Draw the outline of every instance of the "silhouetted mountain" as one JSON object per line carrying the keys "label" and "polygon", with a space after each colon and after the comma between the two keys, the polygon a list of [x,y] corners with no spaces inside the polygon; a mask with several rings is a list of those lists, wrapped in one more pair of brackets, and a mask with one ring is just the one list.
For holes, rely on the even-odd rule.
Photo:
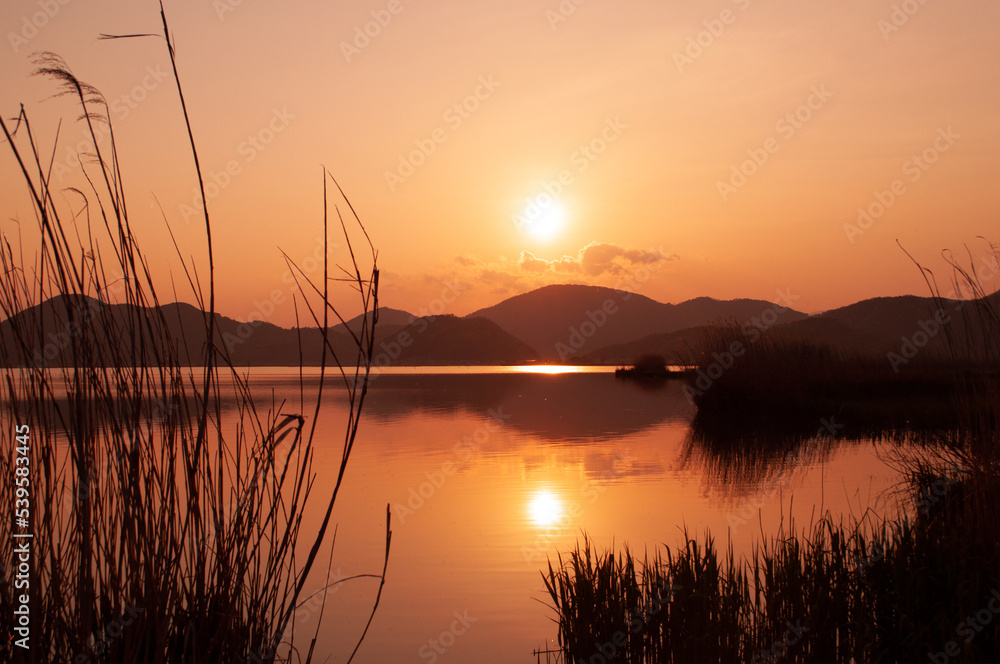
{"label": "silhouetted mountain", "polygon": [[394,350],[393,343],[399,345],[400,355],[392,364],[401,365],[514,365],[536,360],[539,356],[531,347],[508,333],[491,321],[481,318],[459,318],[452,315],[442,315],[416,319],[410,324],[385,337],[386,341],[378,344],[384,353]]}
{"label": "silhouetted mountain", "polygon": [[[744,299],[724,301],[703,297],[676,304],[664,304],[638,294],[608,288],[579,285],[558,285],[544,287],[506,300],[496,305],[472,313],[467,318],[480,317],[494,321],[502,328],[535,348],[544,359],[558,359],[587,356],[602,348],[633,342],[649,335],[669,333],[725,320],[750,320],[776,309],[772,303],[760,300]],[[777,314],[776,322],[789,322],[804,318],[806,314],[785,308]]]}
{"label": "silhouetted mountain", "polygon": [[[88,352],[91,364],[106,365],[114,353],[126,353],[135,363],[156,364],[162,362],[169,351],[182,364],[200,364],[203,360],[207,336],[206,314],[188,303],[173,303],[160,306],[158,315],[154,309],[122,304],[108,304],[85,296],[60,296],[24,310],[0,323],[0,360],[3,364],[64,366],[71,363],[74,353]],[[216,313],[215,343],[229,350],[236,365],[247,356],[298,355],[295,345],[296,332],[264,322],[243,323]],[[29,350],[26,355],[22,349],[26,344]],[[26,343],[16,343],[19,336]],[[254,363],[278,364],[274,361]]]}
{"label": "silhouetted mountain", "polygon": [[[404,326],[410,323],[415,317],[414,315],[402,310],[385,307],[379,307],[378,312],[378,326]],[[370,321],[372,315],[370,311],[366,314],[361,314],[353,318],[346,321],[346,325],[355,332],[359,331],[364,320]]]}
{"label": "silhouetted mountain", "polygon": [[[927,334],[922,330],[921,323],[926,330],[938,331],[928,337],[927,346],[940,350],[944,348],[945,337],[935,320],[939,307],[933,298],[913,296],[871,298],[843,307],[824,312],[782,327],[778,332],[786,338],[794,338],[841,347],[851,347],[882,354],[898,350],[904,339],[912,339],[916,333]],[[955,329],[964,328],[962,312],[954,307],[958,303],[946,303],[940,317]]]}
{"label": "silhouetted mountain", "polygon": [[[939,354],[947,352],[946,327],[963,348],[968,345],[967,339],[973,339],[982,347],[981,331],[966,337],[967,318],[974,321],[978,311],[976,303],[966,303],[961,307],[957,301],[938,302],[933,297],[897,296],[869,299],[843,307],[773,326],[768,333],[777,339],[792,340],[881,355],[902,352],[905,342],[908,352],[929,350]],[[643,354],[656,353],[675,361],[698,356],[706,327],[702,326],[670,333],[649,335],[631,342],[600,348],[584,356],[587,361],[624,364]],[[1000,304],[1000,295],[995,294],[986,299],[996,309]],[[971,326],[970,330],[983,330],[979,323]]]}
{"label": "silhouetted mountain", "polygon": [[[769,332],[774,338],[791,340],[880,354],[899,352],[904,339],[918,339],[921,348],[928,347],[940,353],[945,347],[944,328],[934,323],[939,306],[932,297],[898,296],[875,298],[789,322],[784,322],[774,325]],[[683,361],[700,353],[705,325],[670,333],[650,335],[631,342],[600,348],[586,355],[588,361],[625,364],[641,354],[655,353],[671,359]],[[958,303],[946,303],[942,318],[946,315],[956,335],[964,335],[963,313],[955,307]],[[928,336],[926,345],[919,333],[926,334],[928,330],[937,332]],[[973,307],[969,307],[965,313],[972,313]]]}
{"label": "silhouetted mountain", "polygon": [[[376,335],[375,363],[384,365],[517,364],[538,360],[561,359],[623,365],[644,354],[657,354],[682,363],[699,354],[704,326],[735,321],[764,323],[775,336],[879,353],[898,352],[906,339],[941,352],[946,338],[934,318],[945,318],[956,338],[965,338],[964,316],[975,314],[976,305],[945,302],[940,314],[936,300],[914,296],[874,298],[811,316],[762,301],[745,299],[727,301],[699,298],[674,305],[660,303],[641,295],[606,288],[568,285],[546,287],[512,298],[462,318],[449,315],[417,318],[402,310],[380,309]],[[154,364],[163,360],[163,343],[143,345],[133,330],[144,329],[162,332],[182,364],[201,364],[206,340],[205,314],[194,306],[180,302],[161,306],[159,316],[152,310],[76,297],[58,297],[25,310],[0,323],[0,363],[66,365],[81,338],[90,338],[93,363],[106,363],[112,352],[126,352],[137,362]],[[263,321],[246,323],[216,314],[216,345],[226,351],[235,366],[282,366],[319,365],[323,339],[318,328],[287,329]],[[329,348],[345,363],[353,364],[357,354],[350,332],[359,330],[364,319],[360,315],[328,331]],[[29,350],[25,356],[15,339],[16,334],[25,336]],[[1000,308],[1000,295],[994,294],[988,301]]]}
{"label": "silhouetted mountain", "polygon": [[[116,352],[137,363],[161,364],[170,350],[182,365],[202,363],[207,335],[205,313],[187,303],[174,303],[161,306],[158,313],[153,309],[101,302],[88,297],[59,297],[23,311],[0,323],[0,364],[64,366],[73,363],[73,356],[85,347],[89,364],[108,365]],[[529,347],[486,319],[460,319],[450,315],[415,319],[405,311],[380,308],[375,343],[375,362],[384,365],[423,364],[516,364],[534,360],[538,355]],[[286,329],[260,320],[247,323],[216,314],[215,344],[226,351],[233,366],[276,366],[319,365],[322,357],[322,334],[318,328]],[[353,364],[358,354],[349,329],[359,329],[364,319],[360,316],[330,329],[328,350],[336,354],[343,363]],[[327,364],[335,362],[328,351]]]}

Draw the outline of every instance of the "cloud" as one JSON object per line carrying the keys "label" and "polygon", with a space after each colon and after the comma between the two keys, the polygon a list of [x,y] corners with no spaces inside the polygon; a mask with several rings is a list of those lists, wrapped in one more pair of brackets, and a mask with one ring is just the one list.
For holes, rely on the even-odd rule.
{"label": "cloud", "polygon": [[518,265],[523,270],[535,273],[555,272],[568,273],[579,273],[582,271],[578,259],[568,256],[563,256],[562,258],[550,261],[538,258],[529,251],[522,251]]}
{"label": "cloud", "polygon": [[491,292],[501,294],[506,294],[519,291],[525,288],[525,284],[519,276],[506,271],[488,268],[480,271],[477,278],[482,283],[490,287]]}
{"label": "cloud", "polygon": [[612,243],[592,242],[579,250],[577,257],[566,256],[553,260],[539,258],[529,251],[522,251],[518,265],[522,271],[537,274],[551,273],[574,274],[584,274],[591,277],[616,276],[632,271],[639,266],[676,260],[676,255],[667,255],[661,248],[653,250],[629,249]]}
{"label": "cloud", "polygon": [[566,255],[550,260],[525,250],[518,256],[498,256],[490,261],[468,254],[456,256],[447,264],[420,274],[383,274],[381,299],[384,304],[415,312],[436,302],[451,284],[461,284],[461,295],[448,305],[447,312],[462,315],[496,303],[508,297],[553,284],[582,284],[634,290],[644,287],[678,257],[667,253],[662,248],[634,249],[611,243],[591,242],[572,255]]}

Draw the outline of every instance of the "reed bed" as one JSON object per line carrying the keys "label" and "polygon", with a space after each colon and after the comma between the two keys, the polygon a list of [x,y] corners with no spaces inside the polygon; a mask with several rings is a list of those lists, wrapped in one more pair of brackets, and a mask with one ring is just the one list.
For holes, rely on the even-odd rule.
{"label": "reed bed", "polygon": [[[953,399],[957,365],[938,356],[918,356],[896,373],[886,357],[869,352],[786,338],[774,331],[758,332],[735,323],[708,328],[704,335],[705,353],[697,359],[696,367],[689,376],[686,390],[698,407],[697,427],[708,435],[739,435],[740,431],[764,435],[771,431],[800,437],[815,429],[820,418],[836,414],[851,427],[855,436],[870,436],[889,429],[908,429],[950,428],[958,425]],[[741,349],[739,356],[728,352],[733,346]]]}
{"label": "reed bed", "polygon": [[[50,180],[51,166],[23,107],[15,120],[0,120],[9,149],[33,201],[41,245],[29,260],[6,233],[0,251],[0,310],[6,319],[0,345],[3,368],[0,443],[0,504],[14,506],[16,427],[29,427],[30,515],[28,526],[5,517],[0,526],[0,607],[7,628],[19,602],[15,585],[14,532],[31,532],[30,651],[17,646],[14,632],[0,642],[0,660],[34,662],[242,662],[312,661],[320,623],[311,636],[295,634],[295,608],[305,600],[332,549],[331,515],[356,437],[371,364],[379,280],[374,251],[356,256],[336,277],[352,285],[368,317],[354,335],[355,353],[337,356],[325,332],[343,320],[330,303],[331,266],[324,260],[323,282],[313,282],[292,264],[300,289],[296,309],[314,325],[323,349],[321,383],[347,391],[349,410],[342,437],[342,460],[335,481],[319,483],[312,466],[322,388],[315,403],[288,404],[257,401],[242,374],[230,364],[216,327],[211,219],[206,204],[203,218],[210,266],[205,274],[181,259],[190,290],[204,314],[204,330],[195,341],[174,337],[130,220],[113,130],[107,143],[98,139],[95,126],[112,124],[101,92],[79,80],[58,56],[42,54],[38,72],[55,80],[62,93],[76,100],[97,154],[83,168],[91,190],[69,192],[81,207],[68,211],[56,202],[65,200]],[[161,8],[163,33],[185,119],[187,114],[166,17]],[[372,604],[378,606],[391,539],[386,511],[386,561],[370,576],[380,582]],[[306,509],[322,514],[319,530],[303,530]],[[46,367],[46,353],[54,346],[60,357],[71,359],[60,368]],[[361,224],[354,216],[338,221],[348,241]],[[323,172],[324,235],[327,230],[327,173]],[[223,419],[223,404],[233,401],[238,417]],[[202,359],[193,367],[181,363],[189,350]],[[198,156],[188,123],[189,138],[197,167]]]}
{"label": "reed bed", "polygon": [[988,607],[997,588],[998,554],[995,523],[987,527],[982,517],[997,516],[995,504],[982,513],[957,484],[940,505],[910,521],[890,522],[867,516],[865,522],[839,523],[829,515],[804,532],[796,532],[793,524],[755,548],[747,558],[736,558],[731,547],[719,552],[711,535],[637,560],[627,551],[594,553],[588,540],[542,574],[559,623],[559,642],[567,662],[674,663],[829,662],[833,663],[918,662],[956,642],[963,662],[996,662],[1000,645],[994,625],[967,643],[956,631],[956,625]]}

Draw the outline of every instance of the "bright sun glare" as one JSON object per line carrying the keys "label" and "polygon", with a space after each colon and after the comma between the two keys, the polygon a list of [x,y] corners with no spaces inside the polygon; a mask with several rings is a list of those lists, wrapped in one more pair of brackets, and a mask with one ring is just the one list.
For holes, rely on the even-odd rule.
{"label": "bright sun glare", "polygon": [[539,241],[549,241],[555,239],[566,226],[566,211],[558,201],[548,197],[540,198],[529,202],[524,211],[522,219],[526,220],[525,229],[530,236]]}
{"label": "bright sun glare", "polygon": [[563,517],[564,509],[562,501],[553,493],[549,491],[539,491],[534,497],[528,507],[528,512],[531,519],[536,525],[545,527],[555,525]]}

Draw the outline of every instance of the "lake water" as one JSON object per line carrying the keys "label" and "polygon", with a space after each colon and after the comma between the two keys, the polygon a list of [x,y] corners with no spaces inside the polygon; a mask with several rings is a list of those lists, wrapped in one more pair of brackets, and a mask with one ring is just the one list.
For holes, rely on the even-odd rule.
{"label": "lake water", "polygon": [[[690,423],[696,410],[683,394],[680,380],[650,387],[617,379],[606,368],[434,368],[388,369],[372,380],[354,453],[334,517],[338,527],[329,580],[382,571],[386,504],[392,505],[392,547],[382,601],[356,662],[536,662],[532,650],[555,646],[556,628],[540,573],[559,553],[570,551],[586,532],[598,549],[628,545],[636,553],[684,544],[684,529],[694,538],[710,530],[721,548],[731,539],[738,553],[791,517],[802,527],[822,511],[859,516],[867,507],[890,507],[879,496],[898,482],[898,475],[871,441],[831,441],[818,421],[816,438],[776,455],[727,455],[692,438]],[[358,579],[337,584],[328,599],[317,652],[345,662],[363,628],[377,588],[375,579]],[[321,413],[316,469],[319,479],[313,505],[318,506],[332,487],[340,457],[346,406],[343,393],[333,389]],[[253,370],[254,394],[287,400],[285,412],[300,412],[297,370]],[[318,614],[313,601],[300,611],[298,628],[311,634]],[[315,391],[316,377],[306,377],[306,392]]]}

